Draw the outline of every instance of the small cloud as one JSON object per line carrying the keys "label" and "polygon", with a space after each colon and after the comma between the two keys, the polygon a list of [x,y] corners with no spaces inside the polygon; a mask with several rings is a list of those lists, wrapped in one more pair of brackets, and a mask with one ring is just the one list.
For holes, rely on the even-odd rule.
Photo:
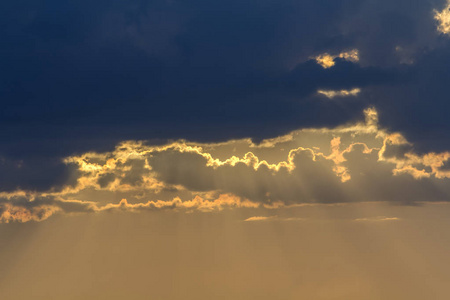
{"label": "small cloud", "polygon": [[434,10],[434,18],[438,23],[437,30],[442,33],[446,34],[450,34],[450,1],[447,1],[447,6],[441,11]]}
{"label": "small cloud", "polygon": [[317,64],[321,65],[325,69],[333,67],[335,64],[334,59],[336,58],[340,58],[349,61],[354,62],[358,62],[359,60],[359,51],[356,49],[352,49],[352,50],[340,53],[336,55],[331,55],[327,53],[322,54],[315,57],[313,58],[316,60]]}
{"label": "small cloud", "polygon": [[255,217],[251,217],[244,220],[244,222],[256,222],[267,221],[277,219],[277,216],[253,216]]}
{"label": "small cloud", "polygon": [[335,56],[332,56],[326,53],[315,57],[316,62],[324,68],[326,69],[329,68],[333,67],[335,64],[334,60]]}
{"label": "small cloud", "polygon": [[354,219],[354,221],[359,222],[377,222],[394,221],[399,221],[400,219],[396,217],[390,217],[382,216],[377,216],[379,217],[360,218]]}
{"label": "small cloud", "polygon": [[17,222],[23,223],[31,221],[37,221],[37,222],[45,220],[60,210],[60,208],[55,206],[46,205],[33,207],[15,206],[8,203],[0,204],[0,223],[4,223]]}
{"label": "small cloud", "polygon": [[358,88],[353,88],[355,89],[347,90],[318,90],[317,93],[325,96],[331,99],[337,97],[343,97],[356,96],[362,91]]}
{"label": "small cloud", "polygon": [[359,51],[356,49],[352,49],[352,50],[340,53],[338,56],[340,58],[344,59],[348,61],[354,62],[358,62],[359,60]]}
{"label": "small cloud", "polygon": [[244,220],[244,222],[252,222],[271,221],[276,221],[289,222],[302,221],[305,219],[301,218],[292,217],[286,218],[281,218],[277,216],[253,216],[255,217],[251,217]]}

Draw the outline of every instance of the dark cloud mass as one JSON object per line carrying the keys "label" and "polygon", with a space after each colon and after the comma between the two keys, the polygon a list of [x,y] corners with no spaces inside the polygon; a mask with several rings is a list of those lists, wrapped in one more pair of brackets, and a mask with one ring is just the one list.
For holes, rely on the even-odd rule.
{"label": "dark cloud mass", "polygon": [[[307,127],[331,127],[359,120],[363,109],[373,106],[378,110],[382,124],[405,135],[415,146],[417,151],[444,151],[449,149],[448,90],[450,55],[450,37],[440,32],[434,14],[445,7],[446,1],[401,0],[391,1],[320,0],[180,1],[34,1],[2,1],[0,24],[0,98],[3,106],[0,112],[0,185],[2,192],[20,188],[31,190],[47,190],[69,182],[73,170],[60,159],[64,157],[89,151],[105,152],[113,150],[115,145],[124,140],[151,140],[160,141],[183,138],[198,141],[222,141],[234,138],[252,137],[255,141],[284,134],[295,129]],[[327,99],[316,94],[317,90],[349,90],[355,88],[362,89],[356,96]],[[333,66],[325,69],[313,58],[326,53],[335,57]],[[115,180],[114,174],[105,174],[97,179],[100,186],[105,187]],[[358,60],[349,60],[339,53],[358,49]],[[138,184],[141,176],[120,178],[123,183]],[[143,171],[140,162],[131,163],[130,168]],[[201,183],[196,182],[200,191],[210,178]]]}

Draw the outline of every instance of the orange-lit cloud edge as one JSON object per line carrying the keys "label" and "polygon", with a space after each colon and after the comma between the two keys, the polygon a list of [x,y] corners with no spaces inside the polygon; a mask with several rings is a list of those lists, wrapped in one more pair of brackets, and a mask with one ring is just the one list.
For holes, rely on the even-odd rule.
{"label": "orange-lit cloud edge", "polygon": [[123,141],[112,152],[100,153],[91,152],[65,158],[64,162],[73,166],[77,184],[72,186],[68,184],[43,192],[20,190],[12,192],[0,192],[0,223],[16,222],[42,221],[55,214],[98,213],[106,211],[135,211],[156,210],[201,211],[205,212],[244,208],[278,209],[308,205],[330,205],[380,201],[404,203],[431,202],[446,202],[450,193],[449,183],[450,171],[442,166],[450,159],[450,152],[417,154],[412,145],[399,133],[392,133],[378,125],[378,113],[373,107],[364,111],[365,121],[335,128],[300,129],[282,136],[255,143],[250,139],[231,140],[219,143],[199,143],[182,140],[172,141],[162,145],[152,145],[144,141]]}

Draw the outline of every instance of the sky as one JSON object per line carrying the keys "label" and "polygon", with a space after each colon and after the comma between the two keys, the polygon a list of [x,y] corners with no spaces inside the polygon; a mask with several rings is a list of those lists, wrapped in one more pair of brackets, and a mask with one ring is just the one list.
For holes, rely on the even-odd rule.
{"label": "sky", "polygon": [[450,2],[445,0],[228,0],[220,1],[182,0],[40,1],[21,0],[0,2],[0,217],[0,299],[257,299],[378,300],[449,299],[450,270],[450,129],[448,85],[450,81]]}

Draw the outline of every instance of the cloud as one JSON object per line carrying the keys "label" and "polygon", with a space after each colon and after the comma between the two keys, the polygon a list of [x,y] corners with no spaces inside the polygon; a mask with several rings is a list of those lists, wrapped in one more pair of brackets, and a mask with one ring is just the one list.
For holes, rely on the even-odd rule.
{"label": "cloud", "polygon": [[289,217],[281,217],[274,215],[276,216],[256,216],[250,217],[244,220],[244,222],[262,222],[271,221],[288,222],[301,221],[305,220],[303,218]]}
{"label": "cloud", "polygon": [[362,218],[358,218],[353,221],[360,222],[384,222],[395,221],[399,221],[400,219],[396,217],[392,217],[378,216],[379,217]]}
{"label": "cloud", "polygon": [[279,218],[276,216],[253,216],[255,217],[250,217],[244,220],[244,222],[259,222],[273,220]]}
{"label": "cloud", "polygon": [[434,13],[434,17],[438,24],[437,30],[442,33],[445,34],[449,34],[450,32],[450,2],[448,1],[447,0],[447,5],[440,11],[435,10]]}
{"label": "cloud", "polygon": [[[419,154],[414,152],[414,147],[400,133],[391,133],[379,127],[377,111],[372,108],[365,110],[365,122],[334,128],[302,129],[274,139],[264,140],[257,144],[249,139],[235,140],[219,143],[195,143],[182,140],[156,146],[148,145],[143,141],[130,141],[121,143],[114,152],[100,153],[88,153],[78,156],[67,157],[64,162],[77,165],[81,174],[76,187],[67,187],[63,192],[74,196],[85,191],[103,193],[107,198],[108,193],[119,193],[128,199],[139,201],[148,197],[168,200],[181,195],[192,198],[202,193],[214,198],[214,193],[229,194],[268,206],[278,203],[285,205],[300,203],[334,203],[368,201],[414,202],[421,201],[443,201],[448,195],[449,190],[443,186],[448,176],[448,171],[441,169],[450,157],[448,152]],[[103,182],[107,176],[108,184]]]}
{"label": "cloud", "polygon": [[339,91],[331,90],[318,90],[317,93],[325,96],[326,97],[331,99],[337,97],[341,97],[356,96],[362,91],[358,88],[354,88],[350,90],[337,90]]}
{"label": "cloud", "polygon": [[19,222],[27,222],[32,220],[35,221],[41,221],[45,220],[55,213],[59,211],[59,207],[49,206],[42,206],[27,208],[20,206],[15,206],[8,203],[0,205],[0,223]]}
{"label": "cloud", "polygon": [[183,201],[177,197],[170,201],[149,201],[145,203],[136,203],[134,204],[128,203],[127,199],[123,199],[117,204],[109,203],[103,206],[94,206],[92,211],[98,212],[116,210],[134,211],[149,210],[162,210],[166,209],[175,210],[183,210],[192,211],[196,210],[204,212],[219,211],[228,208],[257,208],[261,205],[257,203],[253,203],[247,200],[241,200],[240,198],[230,194],[221,194],[217,199],[211,200],[206,200],[197,195],[191,200]]}
{"label": "cloud", "polygon": [[192,199],[183,201],[178,197],[165,201],[159,200],[135,203],[128,203],[127,199],[123,199],[118,203],[110,203],[102,204],[94,201],[70,200],[62,199],[60,195],[42,195],[23,192],[23,191],[12,193],[3,193],[0,197],[0,223],[18,222],[23,223],[31,221],[43,221],[55,214],[66,214],[113,212],[130,212],[153,211],[168,210],[189,212],[196,211],[205,212],[220,211],[224,209],[237,208],[259,208],[260,204],[249,201],[230,194],[220,194],[214,199],[202,197],[197,195]]}
{"label": "cloud", "polygon": [[37,193],[33,193],[22,191],[19,191],[11,193],[4,192],[0,193],[0,223],[20,222],[22,223],[32,221],[43,221],[47,219],[51,216],[58,213],[83,213],[93,211],[94,203],[92,202],[85,201],[63,200],[56,196]]}
{"label": "cloud", "polygon": [[109,211],[130,212],[168,210],[209,212],[227,209],[277,209],[307,205],[370,202],[387,202],[407,204],[448,201],[450,194],[450,173],[446,167],[450,158],[450,152],[417,153],[413,144],[400,133],[391,132],[380,126],[378,112],[372,107],[364,111],[365,121],[332,128],[313,128],[296,130],[286,135],[256,142],[251,139],[239,139],[216,143],[203,143],[180,140],[157,144],[152,144],[146,141],[123,141],[111,152],[90,152],[66,157],[62,162],[71,166],[72,174],[57,188],[51,187],[43,191],[19,188],[13,191],[0,191],[1,222],[42,221],[55,214],[98,213]]}
{"label": "cloud", "polygon": [[1,191],[13,191],[17,189],[33,190],[40,191],[45,191],[52,188],[58,189],[63,184],[74,184],[76,176],[77,176],[75,166],[68,164],[64,164],[61,159],[50,157],[34,157],[24,160],[6,156],[0,156],[0,173]]}
{"label": "cloud", "polygon": [[[375,105],[390,122],[389,126],[402,132],[412,127],[418,116],[408,113],[398,115],[399,108],[410,98],[405,82],[417,73],[434,78],[435,70],[404,68],[402,61],[418,62],[437,48],[448,54],[436,30],[433,9],[441,11],[444,1],[331,1],[267,1],[263,4],[254,0],[245,2],[234,0],[211,3],[203,1],[183,2],[117,1],[106,4],[49,0],[48,6],[38,6],[31,0],[20,3],[3,3],[1,9],[8,12],[1,23],[9,28],[0,34],[4,46],[0,51],[2,69],[0,93],[6,108],[1,112],[0,127],[7,128],[2,135],[0,153],[12,161],[22,160],[25,165],[32,164],[32,156],[60,158],[89,151],[110,151],[122,140],[185,139],[200,141],[215,141],[251,137],[261,139],[279,136],[295,129],[306,127],[331,127],[355,120],[364,107]],[[349,90],[355,87],[364,88],[358,100],[342,104],[311,101],[318,90],[333,91]],[[442,91],[431,97],[420,96],[434,103],[426,110],[438,112],[446,105]],[[384,90],[397,86],[401,91],[392,95],[373,96],[375,85]],[[312,59],[323,55],[333,67],[325,70]],[[433,113],[422,114],[424,129],[433,126]],[[446,56],[442,54],[427,64],[435,67]],[[423,108],[423,102],[403,109]],[[33,185],[45,189],[50,183]],[[443,79],[439,86],[447,88]],[[434,90],[422,86],[421,91]]]}
{"label": "cloud", "polygon": [[335,66],[335,61],[333,61],[337,58],[340,58],[348,61],[355,62],[355,63],[359,61],[359,52],[356,48],[352,50],[340,53],[335,55],[331,55],[327,53],[318,55],[319,56],[314,57],[314,58],[319,65],[326,69]]}

